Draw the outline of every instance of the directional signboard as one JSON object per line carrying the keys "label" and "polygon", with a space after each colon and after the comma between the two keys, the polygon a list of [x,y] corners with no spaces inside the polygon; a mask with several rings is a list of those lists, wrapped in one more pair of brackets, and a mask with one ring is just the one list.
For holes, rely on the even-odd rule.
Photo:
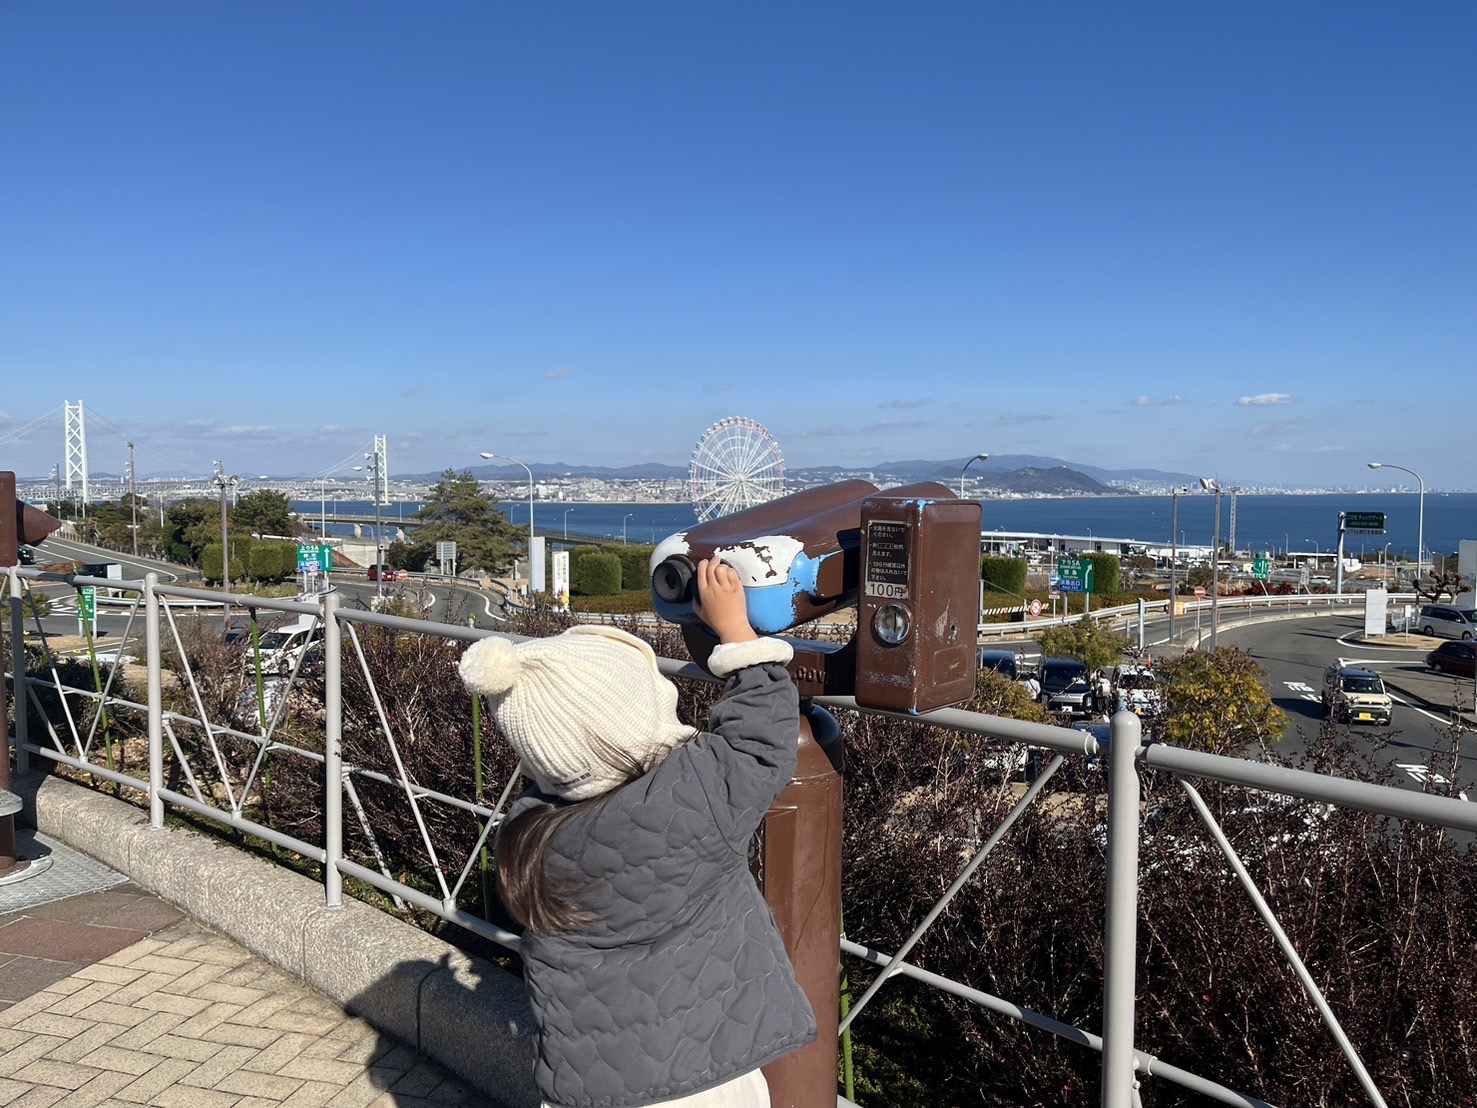
{"label": "directional signboard", "polygon": [[1253,578],[1256,580],[1265,581],[1270,578],[1271,564],[1270,559],[1260,558],[1253,561]]}
{"label": "directional signboard", "polygon": [[1065,592],[1090,593],[1094,592],[1094,563],[1085,559],[1063,558],[1058,561],[1057,573],[1060,589]]}
{"label": "directional signboard", "polygon": [[1381,535],[1386,534],[1386,514],[1382,512],[1343,512],[1344,528],[1347,533]]}
{"label": "directional signboard", "polygon": [[83,586],[78,588],[77,606],[78,626],[78,633],[80,637],[87,637],[95,631],[96,619],[96,586]]}

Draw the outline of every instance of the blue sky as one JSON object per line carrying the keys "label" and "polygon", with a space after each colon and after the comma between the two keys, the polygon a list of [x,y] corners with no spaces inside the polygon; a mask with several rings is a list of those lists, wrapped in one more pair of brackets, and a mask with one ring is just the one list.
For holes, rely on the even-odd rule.
{"label": "blue sky", "polygon": [[316,475],[357,462],[376,434],[387,435],[392,473],[466,467],[485,449],[533,463],[685,463],[707,425],[736,414],[764,423],[792,466],[1035,452],[1112,468],[1152,467],[1241,481],[1344,486],[1398,484],[1364,469],[1371,457],[1421,471],[1429,487],[1474,487],[1466,396],[1477,348],[1477,8],[1468,3],[692,3],[80,2],[0,2],[0,467],[41,476],[63,458],[63,402],[86,402],[90,466],[121,471],[132,438],[141,475],[207,471],[218,457],[234,472]]}

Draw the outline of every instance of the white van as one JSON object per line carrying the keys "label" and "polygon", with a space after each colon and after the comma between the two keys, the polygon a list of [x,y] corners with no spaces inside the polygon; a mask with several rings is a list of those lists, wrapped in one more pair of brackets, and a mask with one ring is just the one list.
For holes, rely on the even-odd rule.
{"label": "white van", "polygon": [[1414,626],[1423,635],[1468,640],[1477,637],[1477,609],[1461,608],[1449,605],[1423,605]]}

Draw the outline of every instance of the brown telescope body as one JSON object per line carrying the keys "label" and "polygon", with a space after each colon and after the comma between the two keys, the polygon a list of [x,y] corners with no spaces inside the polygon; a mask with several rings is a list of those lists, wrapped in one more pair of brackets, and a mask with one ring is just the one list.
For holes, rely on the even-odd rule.
{"label": "brown telescope body", "polygon": [[927,482],[890,489],[884,494],[868,481],[854,480],[806,490],[701,524],[659,543],[651,559],[654,606],[660,616],[681,626],[690,655],[704,668],[717,640],[693,611],[695,565],[703,559],[718,558],[735,568],[744,584],[749,621],[761,633],[779,635],[840,609],[857,608],[856,629],[845,642],[785,636],[796,652],[789,669],[802,696],[851,695],[863,706],[906,713],[921,713],[968,699],[974,692],[976,654],[981,506],[958,498],[943,484]]}

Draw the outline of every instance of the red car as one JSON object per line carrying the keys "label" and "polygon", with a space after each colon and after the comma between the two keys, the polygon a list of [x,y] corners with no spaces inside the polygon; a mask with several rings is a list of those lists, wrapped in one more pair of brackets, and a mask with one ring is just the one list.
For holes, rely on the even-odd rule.
{"label": "red car", "polygon": [[1474,667],[1477,667],[1477,642],[1452,640],[1443,643],[1426,655],[1426,666],[1434,671],[1470,678],[1474,678]]}

